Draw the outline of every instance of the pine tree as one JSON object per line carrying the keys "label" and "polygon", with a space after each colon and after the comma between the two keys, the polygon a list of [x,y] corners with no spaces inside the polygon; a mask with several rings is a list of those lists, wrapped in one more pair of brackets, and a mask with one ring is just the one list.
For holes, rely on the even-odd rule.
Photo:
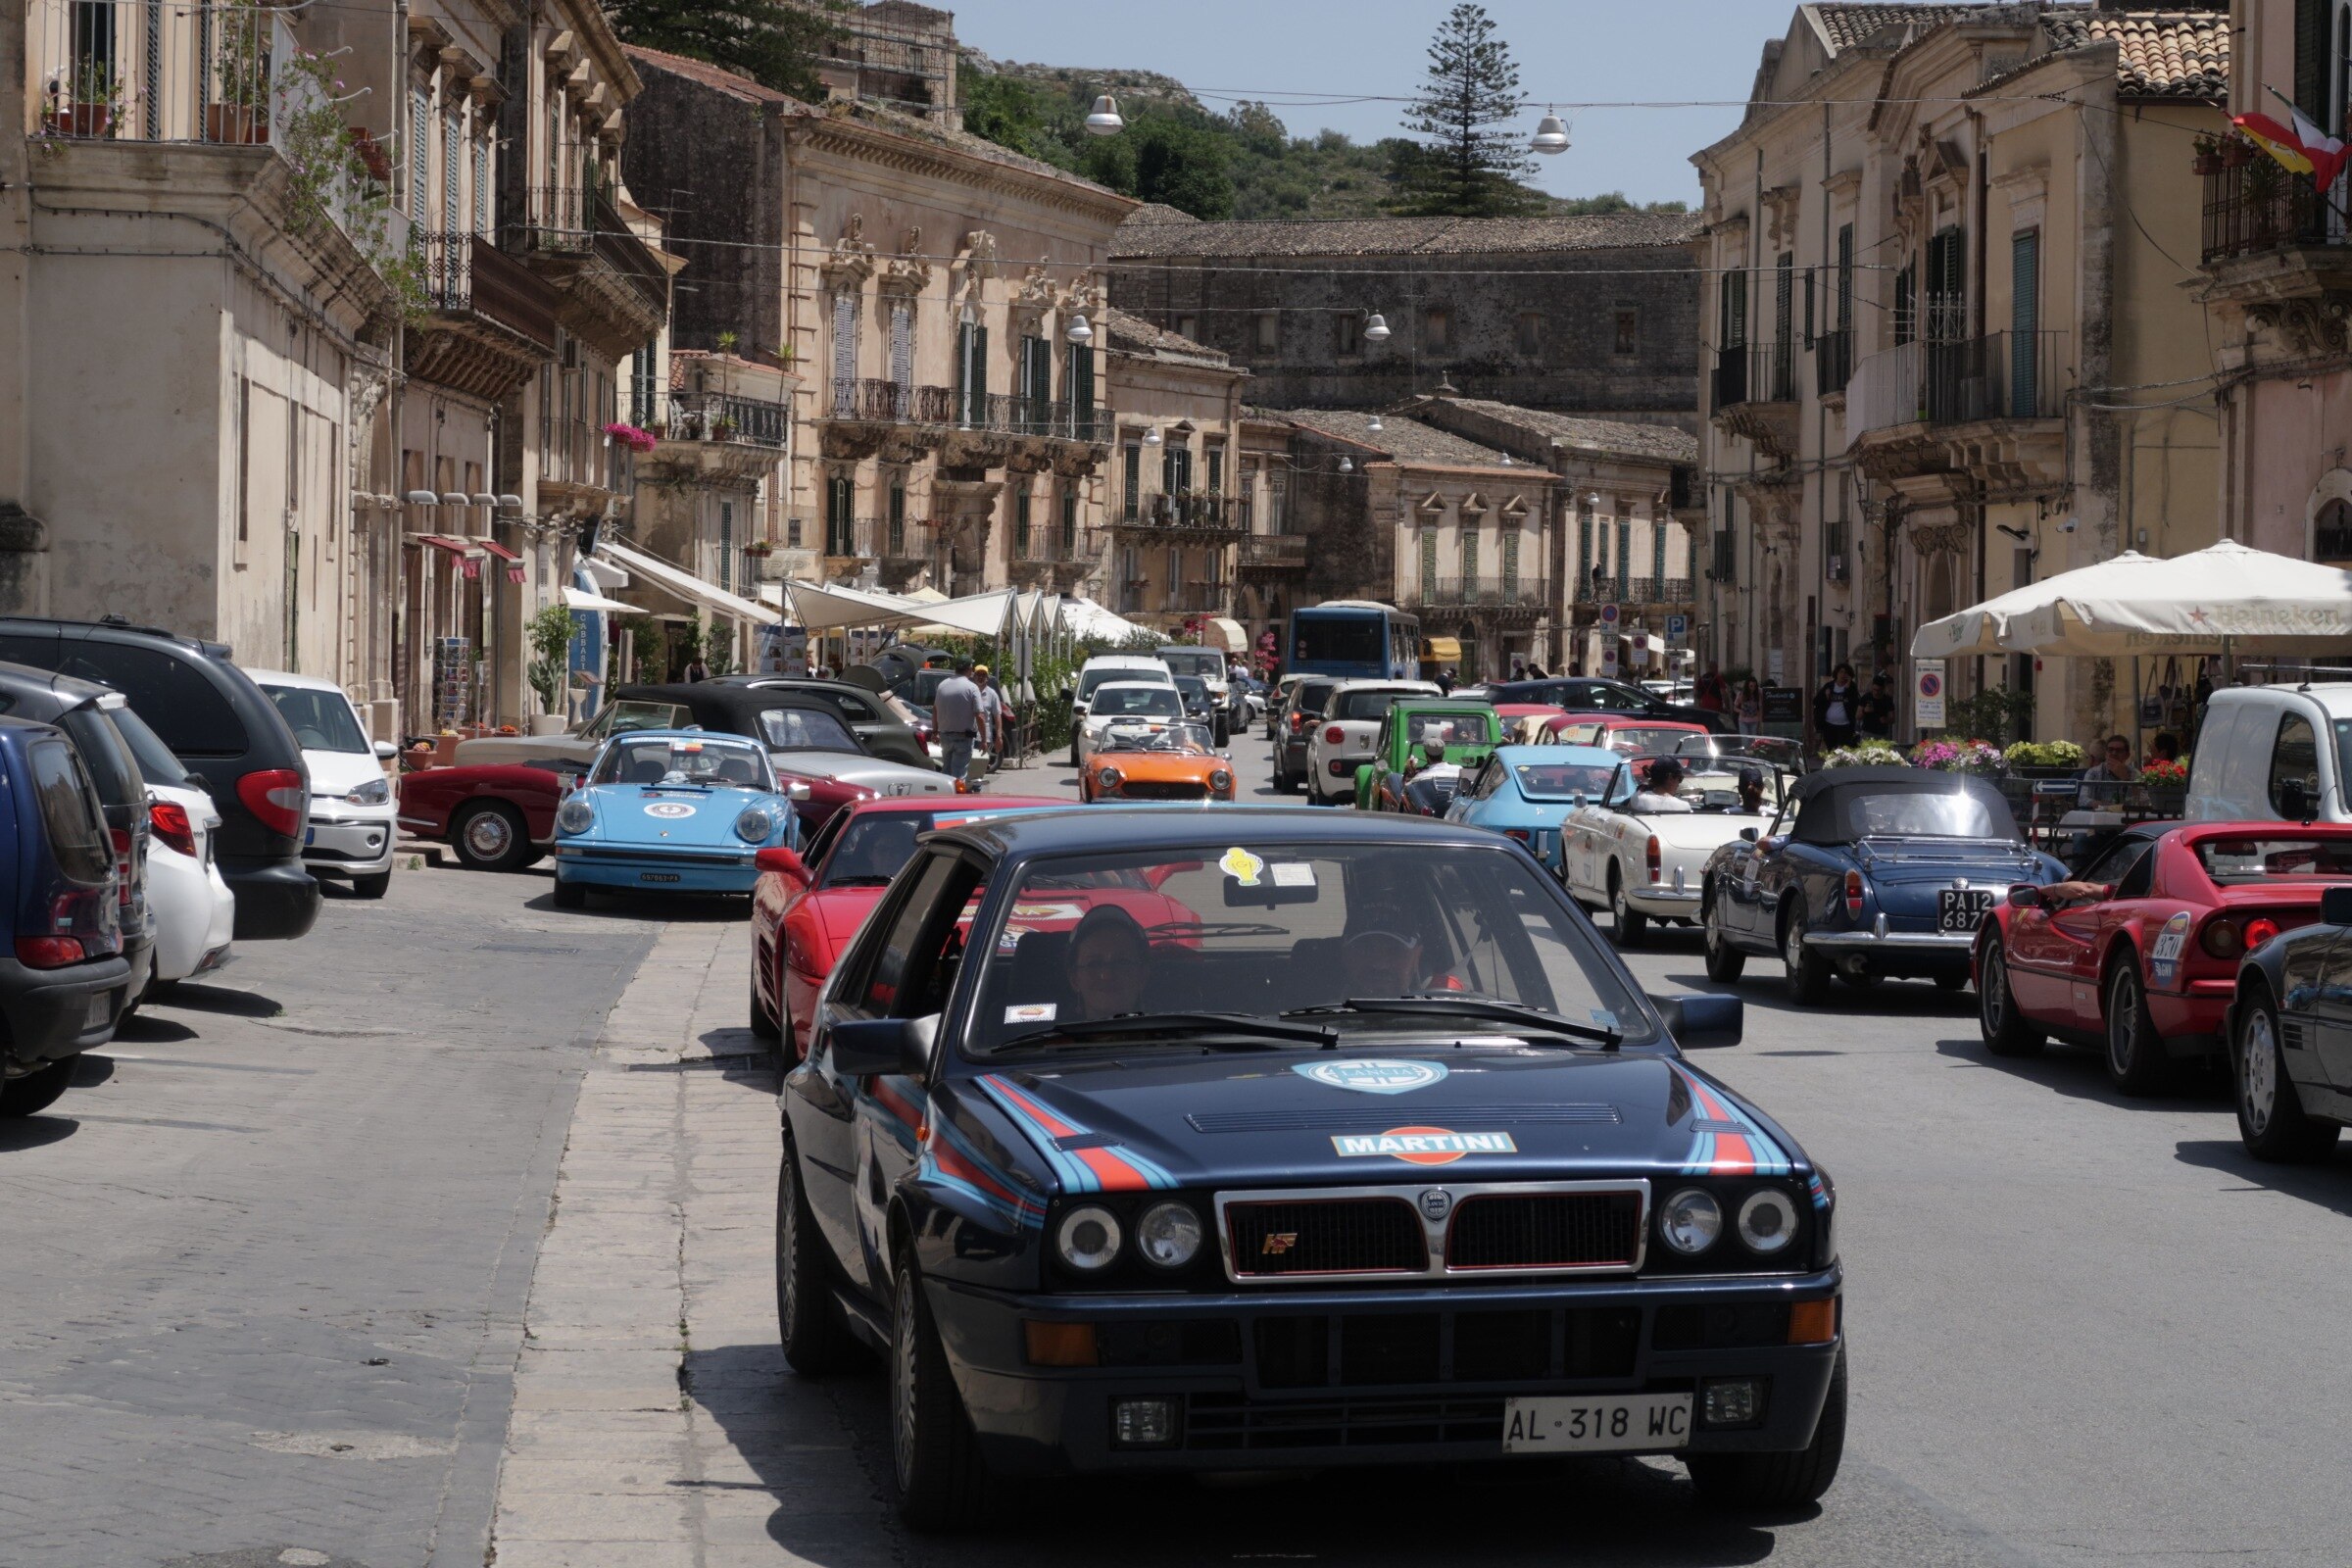
{"label": "pine tree", "polygon": [[843,36],[831,16],[847,9],[847,0],[608,0],[606,11],[615,33],[623,42],[715,64],[775,90],[810,100],[822,100],[825,91],[815,75],[814,62]]}
{"label": "pine tree", "polygon": [[1507,43],[1494,37],[1494,24],[1479,4],[1456,4],[1430,44],[1428,77],[1421,95],[1410,107],[1404,128],[1419,136],[1422,155],[1397,168],[1409,182],[1401,211],[1418,216],[1496,217],[1526,213],[1540,206],[1540,199],[1520,183],[1535,172],[1513,124],[1526,107]]}

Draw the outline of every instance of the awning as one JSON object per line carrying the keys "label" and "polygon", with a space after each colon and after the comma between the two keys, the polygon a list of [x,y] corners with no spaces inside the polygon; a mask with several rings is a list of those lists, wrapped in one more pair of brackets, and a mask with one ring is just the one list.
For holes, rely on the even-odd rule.
{"label": "awning", "polygon": [[428,534],[415,535],[419,544],[442,550],[462,560],[469,554],[468,545],[463,540]]}
{"label": "awning", "polygon": [[999,590],[923,606],[920,612],[923,629],[994,638],[1001,634],[1015,595],[1012,590]]}
{"label": "awning", "polygon": [[1239,622],[1228,617],[1212,617],[1203,622],[1203,643],[1212,635],[1220,640],[1226,653],[1241,653],[1249,648],[1248,634]]}
{"label": "awning", "polygon": [[598,553],[668,594],[688,603],[700,605],[718,613],[763,625],[780,624],[781,617],[777,612],[739,597],[677,566],[609,540],[598,543]]}
{"label": "awning", "polygon": [[639,607],[630,605],[567,585],[562,590],[565,608],[575,611],[618,614],[642,615],[649,612]]}
{"label": "awning", "polygon": [[487,539],[472,541],[491,555],[512,564],[519,564],[522,559],[518,553],[497,542]]}
{"label": "awning", "polygon": [[789,600],[796,621],[812,632],[837,628],[903,625],[914,618],[918,607],[896,596],[844,587],[791,581],[782,585],[763,585],[760,596],[780,605]]}
{"label": "awning", "polygon": [[1421,660],[1443,663],[1458,663],[1462,656],[1458,638],[1433,636],[1422,639]]}

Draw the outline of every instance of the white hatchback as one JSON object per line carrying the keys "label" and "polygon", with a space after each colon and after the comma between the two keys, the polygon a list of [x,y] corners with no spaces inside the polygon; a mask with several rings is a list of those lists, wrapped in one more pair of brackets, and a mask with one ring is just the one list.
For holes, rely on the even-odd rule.
{"label": "white hatchback", "polygon": [[209,795],[191,785],[172,785],[150,780],[149,902],[156,923],[153,980],[171,983],[219,969],[229,957],[235,915],[235,898],[215,862],[215,836],[223,820]]}
{"label": "white hatchback", "polygon": [[1399,698],[1441,696],[1440,688],[1431,682],[1364,679],[1342,682],[1331,691],[1321,717],[1312,721],[1309,731],[1306,784],[1311,804],[1332,805],[1354,800],[1357,766],[1372,760],[1376,739],[1389,707]]}
{"label": "white hatchback", "polygon": [[388,740],[370,743],[355,707],[339,685],[319,677],[258,669],[248,671],[275,706],[301,746],[310,779],[311,798],[303,853],[304,864],[316,876],[347,879],[362,898],[381,898],[388,891],[396,837],[396,804],[383,764],[398,753]]}

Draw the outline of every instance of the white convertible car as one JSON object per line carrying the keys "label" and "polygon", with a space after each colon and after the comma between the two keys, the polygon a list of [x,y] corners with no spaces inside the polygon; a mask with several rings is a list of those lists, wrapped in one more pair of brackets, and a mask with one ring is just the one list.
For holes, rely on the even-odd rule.
{"label": "white convertible car", "polygon": [[[1651,920],[1694,922],[1699,914],[1704,866],[1717,848],[1739,837],[1742,829],[1760,830],[1777,807],[1785,777],[1778,769],[1753,762],[1713,764],[1702,759],[1686,760],[1693,768],[1675,793],[1692,808],[1688,811],[1636,811],[1635,805],[1649,759],[1627,759],[1599,800],[1572,809],[1563,823],[1561,876],[1570,896],[1589,906],[1605,906],[1611,911],[1614,938],[1620,947],[1639,944]],[[1743,809],[1740,790],[1742,771],[1762,776],[1762,810]]]}

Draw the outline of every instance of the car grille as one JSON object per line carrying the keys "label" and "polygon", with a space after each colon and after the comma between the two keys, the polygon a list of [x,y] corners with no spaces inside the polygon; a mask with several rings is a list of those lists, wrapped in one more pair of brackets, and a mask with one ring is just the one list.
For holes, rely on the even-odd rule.
{"label": "car grille", "polygon": [[1195,1395],[1188,1397],[1184,1443],[1188,1449],[1221,1451],[1298,1448],[1357,1448],[1453,1443],[1500,1444],[1503,1434],[1503,1400],[1497,1396],[1481,1399],[1338,1399],[1275,1404],[1253,1403],[1237,1395]]}
{"label": "car grille", "polygon": [[1205,786],[1197,782],[1131,781],[1121,787],[1117,794],[1123,799],[1134,800],[1205,800],[1209,793]]}
{"label": "car grille", "polygon": [[1452,1269],[1629,1266],[1638,1258],[1642,1241],[1642,1200],[1638,1192],[1540,1195],[1491,1195],[1466,1198],[1454,1210],[1447,1234],[1446,1261]]}
{"label": "car grille", "polygon": [[1427,1271],[1429,1260],[1423,1226],[1414,1208],[1403,1198],[1371,1198],[1238,1203],[1228,1206],[1226,1217],[1233,1274],[1237,1278],[1274,1278],[1337,1274],[1392,1273],[1418,1274]]}

